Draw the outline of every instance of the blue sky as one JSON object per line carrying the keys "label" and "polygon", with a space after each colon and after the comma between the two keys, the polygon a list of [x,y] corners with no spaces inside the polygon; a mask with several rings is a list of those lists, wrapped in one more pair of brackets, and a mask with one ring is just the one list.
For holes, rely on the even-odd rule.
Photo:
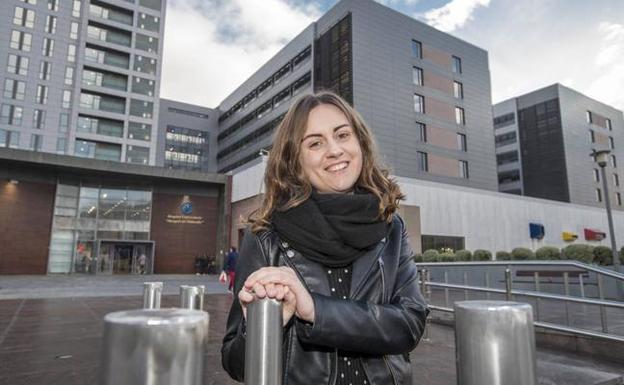
{"label": "blue sky", "polygon": [[[624,111],[624,0],[375,0],[381,3],[489,51],[493,103],[557,82],[568,86]],[[162,96],[191,103],[214,107],[295,36],[338,1],[330,0],[168,0],[165,31]]]}

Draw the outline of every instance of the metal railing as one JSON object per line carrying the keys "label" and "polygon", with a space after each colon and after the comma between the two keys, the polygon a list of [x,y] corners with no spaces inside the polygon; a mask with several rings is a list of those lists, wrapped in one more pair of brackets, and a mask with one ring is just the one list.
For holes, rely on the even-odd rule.
{"label": "metal railing", "polygon": [[[574,261],[485,261],[481,262],[458,262],[418,263],[421,287],[431,304],[432,289],[444,290],[444,306],[430,304],[430,309],[453,313],[449,291],[463,291],[463,300],[469,299],[469,293],[485,293],[486,299],[490,299],[491,294],[502,296],[508,301],[530,302],[534,310],[535,326],[552,330],[620,342],[624,342],[624,335],[611,332],[609,326],[609,309],[622,312],[621,324],[624,320],[624,302],[605,299],[605,278],[613,279],[616,286],[624,282],[624,274]],[[594,305],[599,308],[601,331],[572,326],[570,304]],[[555,301],[563,304],[565,321],[561,323],[546,322],[540,321],[540,301]],[[469,267],[485,267],[482,286],[468,284]],[[499,288],[491,286],[492,268],[504,268],[504,286]],[[553,277],[562,278],[562,282],[554,282],[564,292],[560,294],[544,292],[542,287],[548,284],[553,287],[553,282],[543,282],[542,278],[552,281]],[[452,268],[461,269],[461,283],[449,283],[449,272]],[[514,287],[513,272],[518,278],[529,277],[530,281],[517,281],[515,286],[522,285],[525,289]],[[587,289],[591,286],[592,291],[596,285],[596,298],[588,298]],[[441,281],[431,280],[432,270],[436,274]],[[588,282],[589,272],[594,274],[595,282]],[[570,277],[578,278],[576,283],[571,282]],[[573,287],[578,296],[570,294]],[[534,299],[535,305],[527,300],[522,299]],[[532,289],[526,289],[531,285]]]}

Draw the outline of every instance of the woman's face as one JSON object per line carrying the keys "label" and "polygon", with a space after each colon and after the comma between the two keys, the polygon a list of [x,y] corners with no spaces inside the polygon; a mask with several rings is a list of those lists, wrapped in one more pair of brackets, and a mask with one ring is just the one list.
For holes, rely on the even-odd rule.
{"label": "woman's face", "polygon": [[303,171],[314,188],[320,193],[345,193],[351,191],[359,177],[362,169],[362,150],[357,137],[347,118],[341,110],[331,104],[321,104],[310,111],[304,136],[301,144],[299,161]]}

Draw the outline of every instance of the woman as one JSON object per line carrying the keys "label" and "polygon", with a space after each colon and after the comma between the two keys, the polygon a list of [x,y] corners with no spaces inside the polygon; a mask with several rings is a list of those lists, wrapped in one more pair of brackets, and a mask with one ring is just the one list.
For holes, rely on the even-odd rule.
{"label": "woman", "polygon": [[[360,116],[342,98],[330,93],[303,96],[293,104],[278,128],[265,173],[265,196],[262,206],[250,219],[251,231],[246,233],[241,247],[235,286],[238,298],[231,307],[222,349],[223,366],[232,378],[242,382],[244,374],[245,326],[246,306],[256,298],[270,297],[283,301],[284,331],[284,384],[374,384],[412,384],[409,352],[415,348],[423,332],[428,309],[419,291],[417,274],[403,221],[397,214],[398,203],[403,197],[398,186],[377,163],[376,152],[371,134]],[[277,253],[281,267],[266,267]]]}

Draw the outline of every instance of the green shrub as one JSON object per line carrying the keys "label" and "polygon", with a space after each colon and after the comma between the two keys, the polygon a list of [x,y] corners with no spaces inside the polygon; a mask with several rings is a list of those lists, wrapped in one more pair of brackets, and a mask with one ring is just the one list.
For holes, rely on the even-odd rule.
{"label": "green shrub", "polygon": [[505,251],[497,251],[496,254],[496,260],[511,260],[511,255],[509,252]]}
{"label": "green shrub", "polygon": [[561,259],[561,252],[558,248],[550,246],[546,246],[539,248],[535,253],[535,255],[536,259],[541,260],[557,260]]}
{"label": "green shrub", "polygon": [[442,262],[454,262],[456,259],[456,257],[454,253],[449,252],[445,252],[440,254],[439,255],[439,261]]}
{"label": "green shrub", "polygon": [[562,250],[562,255],[563,259],[568,259],[575,260],[586,263],[592,263],[593,259],[593,246],[588,245],[584,244],[573,244],[566,247]]}
{"label": "green shrub", "polygon": [[423,262],[423,255],[421,254],[414,254],[413,259],[415,263],[419,263]]}
{"label": "green shrub", "polygon": [[472,259],[472,254],[470,251],[466,250],[460,250],[456,252],[455,256],[457,261],[471,261]]}
{"label": "green shrub", "polygon": [[517,247],[519,248],[514,248],[511,253],[511,256],[513,260],[530,260],[535,259],[535,255],[532,250],[528,249],[529,248]]}
{"label": "green shrub", "polygon": [[474,251],[473,256],[473,260],[476,261],[488,261],[492,259],[492,255],[490,251],[481,249],[478,249]]}
{"label": "green shrub", "polygon": [[602,265],[609,265],[613,264],[613,258],[612,249],[608,247],[604,246],[596,246],[593,250],[593,262]]}
{"label": "green shrub", "polygon": [[438,251],[434,249],[429,249],[431,250],[426,250],[423,254],[423,262],[438,262],[439,260],[439,253]]}

